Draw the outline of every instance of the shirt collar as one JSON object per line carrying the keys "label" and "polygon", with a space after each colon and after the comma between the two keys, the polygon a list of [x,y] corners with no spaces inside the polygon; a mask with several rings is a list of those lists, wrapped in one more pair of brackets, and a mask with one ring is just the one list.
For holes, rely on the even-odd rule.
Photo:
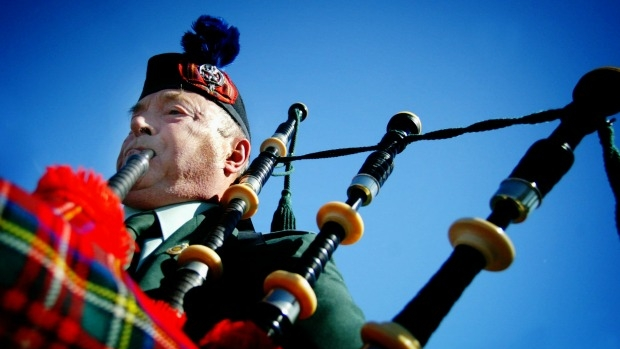
{"label": "shirt collar", "polygon": [[[213,207],[217,206],[216,204],[198,201],[192,201],[169,205],[157,208],[154,210],[158,218],[164,241],[169,237],[184,224],[191,219],[201,213]],[[138,213],[146,211],[147,210],[139,210],[126,206],[124,208],[126,219]]]}

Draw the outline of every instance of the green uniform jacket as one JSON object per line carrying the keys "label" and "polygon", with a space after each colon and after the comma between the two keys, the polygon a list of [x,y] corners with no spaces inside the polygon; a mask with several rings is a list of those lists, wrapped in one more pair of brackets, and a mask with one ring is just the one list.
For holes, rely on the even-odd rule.
{"label": "green uniform jacket", "polygon": [[[252,231],[235,231],[219,251],[224,268],[223,276],[216,280],[208,279],[204,285],[190,291],[183,300],[187,318],[185,332],[196,341],[202,338],[210,328],[223,319],[240,320],[245,319],[252,310],[264,296],[262,287],[265,277],[273,271],[290,269],[315,237],[315,234],[297,231],[276,232],[268,234],[259,234]],[[354,303],[345,285],[342,277],[333,263],[329,261],[314,288],[318,301],[317,311],[309,319],[297,321],[283,343],[284,348],[361,349],[360,329],[364,322],[364,317],[361,311]],[[146,293],[157,299],[162,278],[172,276],[178,267],[175,256],[167,253],[168,248],[185,243],[192,244],[199,243],[206,232],[218,221],[220,210],[211,208],[186,223],[144,260],[137,272],[130,273]]]}

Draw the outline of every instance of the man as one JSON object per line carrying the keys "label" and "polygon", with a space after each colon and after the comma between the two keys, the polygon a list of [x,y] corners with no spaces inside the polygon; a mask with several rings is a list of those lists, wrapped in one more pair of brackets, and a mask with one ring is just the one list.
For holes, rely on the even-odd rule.
{"label": "man", "polygon": [[[251,154],[249,125],[241,97],[229,76],[217,68],[223,61],[213,58],[213,49],[208,49],[210,57],[206,59],[194,47],[220,46],[204,42],[222,33],[210,31],[213,27],[224,28],[225,35],[239,36],[235,28],[228,28],[224,23],[210,17],[201,17],[194,27],[196,34],[188,33],[183,38],[184,54],[173,53],[154,56],[149,61],[143,90],[139,100],[131,109],[130,131],[121,148],[117,166],[124,164],[129,156],[144,149],[152,149],[156,155],[150,162],[149,170],[132,189],[124,200],[128,217],[143,211],[154,211],[161,234],[145,241],[136,253],[128,271],[145,292],[155,298],[161,297],[161,283],[171,277],[178,267],[175,258],[184,247],[201,242],[205,233],[217,223],[221,213],[219,201],[225,191],[246,169]],[[289,268],[312,240],[314,235],[303,232],[280,232],[263,235],[241,229],[233,234],[218,251],[224,266],[223,276],[191,290],[185,297],[184,304],[187,320],[184,330],[196,342],[222,319],[240,320],[246,318],[264,296],[262,286],[265,277],[273,271]],[[328,263],[314,289],[319,302],[315,314],[307,320],[299,320],[283,342],[284,348],[361,348],[359,332],[364,319],[362,314],[349,295],[340,275],[332,263]]]}

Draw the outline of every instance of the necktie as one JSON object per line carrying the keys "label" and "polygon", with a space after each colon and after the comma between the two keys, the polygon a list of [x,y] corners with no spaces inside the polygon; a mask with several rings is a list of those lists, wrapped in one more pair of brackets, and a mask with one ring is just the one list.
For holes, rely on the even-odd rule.
{"label": "necktie", "polygon": [[[161,237],[160,227],[154,211],[149,211],[140,213],[130,217],[125,223],[128,231],[135,241],[139,249],[138,252],[143,252],[144,246],[146,240]],[[129,266],[128,271],[135,271],[140,261],[142,253],[135,253],[132,257],[130,266]]]}

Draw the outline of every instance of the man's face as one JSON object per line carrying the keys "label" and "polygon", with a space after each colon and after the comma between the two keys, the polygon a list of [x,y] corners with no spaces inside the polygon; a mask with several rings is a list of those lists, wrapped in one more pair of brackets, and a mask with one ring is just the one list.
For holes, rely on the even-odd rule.
{"label": "man's face", "polygon": [[226,159],[230,152],[230,139],[223,136],[221,132],[223,119],[227,117],[214,103],[195,93],[176,90],[163,90],[147,96],[140,100],[131,110],[132,114],[130,125],[131,130],[122,145],[117,162],[117,170],[127,161],[128,157],[145,149],[153,149],[156,155],[150,162],[149,170],[132,189],[125,199],[124,203],[135,208],[150,208],[168,204],[196,199],[208,200],[216,198],[230,183],[230,179],[225,177],[224,170]]}

